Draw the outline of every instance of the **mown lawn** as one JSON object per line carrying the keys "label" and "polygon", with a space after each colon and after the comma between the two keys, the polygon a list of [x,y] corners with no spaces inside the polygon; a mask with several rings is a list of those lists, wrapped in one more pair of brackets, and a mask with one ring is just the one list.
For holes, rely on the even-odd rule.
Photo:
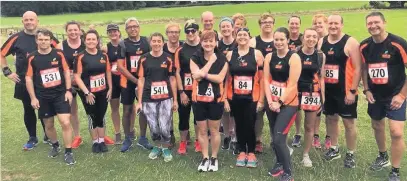
{"label": "mown lawn", "polygon": [[[1,75],[1,170],[2,180],[121,180],[212,180],[216,181],[221,180],[275,180],[267,176],[267,170],[274,162],[274,156],[267,145],[265,153],[258,156],[259,162],[259,167],[255,169],[235,168],[235,156],[225,150],[219,153],[220,167],[219,173],[200,173],[196,171],[197,165],[201,158],[199,154],[193,152],[193,146],[189,147],[189,156],[179,156],[174,153],[174,161],[165,164],[162,159],[156,160],[149,160],[147,151],[137,148],[127,153],[119,153],[120,146],[111,146],[108,153],[95,155],[91,153],[91,143],[87,128],[87,123],[83,106],[80,104],[81,133],[84,139],[84,144],[78,149],[74,151],[77,163],[74,167],[68,167],[62,161],[62,155],[55,159],[47,159],[48,146],[41,143],[35,150],[27,152],[21,150],[22,145],[27,141],[27,134],[23,122],[23,112],[21,103],[13,98],[14,84]],[[72,15],[40,16],[41,25],[61,25],[67,21],[75,19],[83,21],[94,19],[98,21],[120,21],[129,16],[135,16],[142,20],[147,19],[168,18],[172,17],[176,18],[191,17],[198,18],[201,12],[207,10],[214,11],[216,16],[231,15],[237,12],[255,15],[267,10],[274,12],[282,12],[339,10],[345,8],[356,8],[361,7],[368,2],[286,2],[282,3],[265,3],[183,8],[163,9],[158,8],[135,11],[96,13],[89,15],[78,14]],[[384,180],[387,176],[389,169],[378,172],[373,172],[368,169],[371,162],[376,158],[377,148],[372,132],[369,118],[366,112],[367,105],[362,94],[359,100],[357,127],[358,127],[358,147],[356,153],[357,165],[356,169],[344,169],[342,159],[328,163],[323,160],[321,151],[313,149],[310,155],[314,163],[314,168],[303,168],[300,163],[302,156],[302,148],[295,149],[293,160],[295,179],[304,181],[343,180],[355,181],[360,180],[379,181]],[[360,41],[369,35],[364,26],[364,17],[370,11],[364,10],[358,10],[344,13],[345,31]],[[388,23],[387,30],[406,38],[407,20],[405,16],[405,10],[384,11]],[[142,34],[147,35],[154,31],[163,32],[164,24],[144,24],[142,28]],[[2,18],[2,26],[20,26],[20,18]],[[251,17],[247,20],[253,36],[258,34],[257,17]],[[276,26],[286,26],[287,15],[276,16]],[[310,25],[312,14],[307,14],[302,15],[303,29]],[[109,111],[106,115],[108,119],[108,134],[113,137],[113,129]],[[343,155],[345,152],[344,131],[342,124],[340,142]],[[407,180],[406,158],[403,160],[402,180]],[[268,126],[264,126],[264,143],[270,142]],[[42,129],[38,122],[38,136],[42,138]],[[321,124],[321,136],[324,136],[324,124]],[[175,126],[178,122],[178,115],[174,114]],[[64,28],[58,28],[53,31],[62,32]],[[99,31],[104,32],[104,27],[98,27]],[[176,130],[177,141],[179,135]],[[60,129],[56,123],[59,133]]]}

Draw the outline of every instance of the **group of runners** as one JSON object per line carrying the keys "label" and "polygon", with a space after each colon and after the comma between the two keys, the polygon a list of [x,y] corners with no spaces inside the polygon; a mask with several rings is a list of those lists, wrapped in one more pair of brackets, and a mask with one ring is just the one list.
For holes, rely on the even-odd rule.
{"label": "group of runners", "polygon": [[[92,29],[82,34],[80,24],[74,21],[66,23],[67,40],[59,43],[47,29],[37,29],[38,22],[37,14],[27,10],[22,19],[24,30],[13,35],[1,47],[1,64],[4,75],[15,83],[15,97],[23,102],[24,122],[29,134],[29,141],[23,146],[23,150],[31,150],[38,144],[35,109],[45,131],[44,142],[52,145],[48,156],[54,158],[61,151],[54,125],[54,117],[57,116],[61,126],[65,151],[64,161],[69,165],[76,163],[71,148],[78,148],[83,142],[80,133],[76,94],[80,97],[88,118],[88,126],[93,143],[92,152],[97,153],[109,151],[106,145],[121,144],[120,152],[127,152],[132,146],[135,139],[135,117],[139,117],[139,136],[137,145],[149,150],[149,159],[156,159],[161,155],[166,163],[173,159],[171,148],[175,148],[180,155],[187,155],[187,146],[191,141],[189,121],[192,108],[195,132],[194,150],[202,153],[202,160],[199,164],[198,172],[218,171],[218,149],[231,150],[237,155],[236,166],[255,168],[258,162],[256,155],[263,152],[262,132],[265,112],[269,121],[271,140],[270,146],[277,157],[267,173],[284,181],[293,181],[291,158],[292,150],[287,142],[287,135],[293,123],[297,131],[290,146],[301,147],[302,112],[304,112],[304,146],[302,166],[313,167],[309,152],[312,147],[327,149],[324,158],[329,161],[341,158],[338,141],[339,131],[339,117],[343,119],[347,149],[344,161],[344,168],[356,168],[356,128],[358,89],[361,78],[368,103],[368,113],[371,118],[379,153],[370,168],[376,171],[392,165],[389,181],[400,181],[399,170],[405,147],[403,137],[406,108],[407,83],[405,69],[407,65],[407,42],[402,38],[386,31],[386,20],[381,12],[371,12],[366,17],[366,27],[371,36],[359,43],[356,39],[343,32],[344,20],[338,13],[328,16],[319,13],[313,17],[311,26],[300,33],[301,19],[298,15],[289,17],[287,24],[288,28],[280,27],[274,30],[275,18],[269,13],[262,14],[259,19],[260,35],[252,37],[245,18],[242,14],[222,18],[219,23],[219,33],[214,28],[215,20],[212,12],[203,12],[201,18],[203,28],[194,20],[188,20],[183,27],[176,23],[170,23],[165,27],[167,39],[160,33],[152,33],[149,37],[141,36],[141,25],[136,18],[129,18],[124,22],[125,31],[121,31],[117,24],[109,24],[106,29],[110,42],[101,47],[99,33]],[[113,139],[106,136],[105,117],[109,101],[115,134]],[[326,115],[326,132],[325,143],[321,146],[319,133],[321,111]],[[176,148],[173,124],[173,112],[178,112],[180,141]],[[385,133],[385,121],[387,117],[391,138],[390,157],[387,152]],[[16,55],[16,72],[11,71],[5,58],[12,53]],[[146,137],[147,124],[150,129],[152,145]],[[185,33],[185,41],[180,42],[181,32]],[[120,102],[123,106],[121,117],[119,111]],[[225,136],[221,141],[221,130]],[[124,132],[123,140],[120,123]]]}

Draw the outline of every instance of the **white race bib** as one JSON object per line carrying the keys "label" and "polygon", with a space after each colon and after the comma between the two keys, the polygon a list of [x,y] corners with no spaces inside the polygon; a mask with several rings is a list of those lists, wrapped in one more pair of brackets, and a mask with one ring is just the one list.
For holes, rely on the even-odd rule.
{"label": "white race bib", "polygon": [[376,84],[387,84],[388,82],[388,70],[387,63],[377,63],[373,64],[369,64],[368,67],[369,76],[373,83]]}
{"label": "white race bib", "polygon": [[131,72],[137,72],[138,62],[140,58],[140,56],[138,55],[134,56],[130,56],[131,70]]}
{"label": "white race bib", "polygon": [[120,75],[120,72],[118,70],[118,65],[117,64],[119,63],[115,62],[112,62],[111,65],[111,72],[116,75]]}
{"label": "white race bib", "polygon": [[192,90],[192,85],[193,81],[192,77],[190,73],[185,73],[184,76],[184,90]]}
{"label": "white race bib", "polygon": [[339,82],[339,78],[338,80],[339,74],[339,66],[337,65],[325,65],[325,80],[324,78],[325,82],[325,83],[336,84]]}
{"label": "white race bib", "polygon": [[234,93],[242,95],[242,94],[246,95],[252,93],[253,81],[251,76],[234,76]]}
{"label": "white race bib", "polygon": [[197,100],[201,102],[213,102],[214,100],[214,95],[213,88],[211,84],[210,83],[206,91],[205,95],[200,95],[199,93],[199,89],[197,86]]}
{"label": "white race bib", "polygon": [[284,93],[287,87],[287,85],[288,84],[275,81],[272,81],[270,85],[269,85],[270,87],[272,99],[274,101],[278,101],[280,98]]}
{"label": "white race bib", "polygon": [[103,90],[107,89],[106,88],[106,86],[105,73],[103,73],[98,75],[92,76],[90,76],[90,84],[91,92],[97,92]]}
{"label": "white race bib", "polygon": [[42,82],[44,87],[47,88],[48,88],[60,85],[61,83],[61,76],[59,70],[59,68],[52,68],[48,69],[40,71]]}
{"label": "white race bib", "polygon": [[154,99],[158,99],[167,98],[169,97],[169,93],[167,83],[164,81],[160,82],[152,82],[151,87],[151,98]]}
{"label": "white race bib", "polygon": [[320,108],[321,104],[321,97],[319,93],[318,92],[314,92],[311,94],[308,92],[302,92],[301,103],[301,109],[311,111],[316,111]]}

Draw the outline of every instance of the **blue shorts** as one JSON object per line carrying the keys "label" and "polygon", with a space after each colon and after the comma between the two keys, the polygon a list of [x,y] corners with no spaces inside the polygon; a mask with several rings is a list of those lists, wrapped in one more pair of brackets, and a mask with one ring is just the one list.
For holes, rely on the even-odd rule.
{"label": "blue shorts", "polygon": [[406,108],[407,100],[406,102],[405,100],[400,109],[396,110],[391,110],[390,108],[391,100],[389,101],[377,101],[373,104],[368,103],[368,113],[372,120],[381,120],[386,117],[389,119],[399,121],[405,121],[406,119]]}

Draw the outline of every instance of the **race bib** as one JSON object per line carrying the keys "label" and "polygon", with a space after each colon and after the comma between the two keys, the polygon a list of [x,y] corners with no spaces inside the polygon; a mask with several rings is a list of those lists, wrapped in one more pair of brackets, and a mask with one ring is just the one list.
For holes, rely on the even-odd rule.
{"label": "race bib", "polygon": [[287,85],[288,84],[275,81],[272,81],[270,85],[271,94],[273,102],[274,101],[278,101],[280,98],[284,93],[287,87]]}
{"label": "race bib", "polygon": [[339,66],[337,65],[325,65],[325,79],[324,79],[326,83],[335,84],[336,84],[340,81],[338,79],[339,71]]}
{"label": "race bib", "polygon": [[138,55],[134,56],[130,56],[131,70],[131,72],[137,72],[138,62],[140,58],[140,56]]}
{"label": "race bib", "polygon": [[184,76],[184,90],[192,90],[192,81],[193,81],[192,77],[190,73],[185,73]]}
{"label": "race bib", "polygon": [[160,99],[167,98],[169,97],[169,93],[167,83],[164,81],[160,82],[152,82],[151,87],[151,98],[154,99]]}
{"label": "race bib", "polygon": [[49,68],[51,69],[41,70],[40,72],[43,85],[46,88],[48,88],[60,85],[61,83],[61,76],[59,70],[59,68]]}
{"label": "race bib", "polygon": [[252,91],[252,89],[253,81],[251,76],[234,76],[234,92],[235,94],[246,95],[251,93]]}
{"label": "race bib", "polygon": [[388,82],[388,72],[387,63],[377,63],[373,64],[369,64],[368,66],[369,76],[373,83],[374,84],[387,84]]}
{"label": "race bib", "polygon": [[316,92],[314,92],[311,94],[308,92],[302,92],[301,103],[301,109],[303,110],[312,111],[316,111],[320,108],[321,104],[321,98],[320,93]]}
{"label": "race bib", "polygon": [[213,89],[211,84],[210,83],[206,91],[205,95],[200,95],[199,92],[199,88],[197,88],[197,101],[204,102],[213,102],[214,100],[214,96]]}
{"label": "race bib", "polygon": [[91,92],[97,92],[103,90],[107,89],[106,88],[106,86],[105,73],[103,73],[98,75],[92,76],[90,76],[90,84]]}
{"label": "race bib", "polygon": [[116,75],[120,75],[120,72],[118,70],[117,62],[112,62],[111,65],[111,72]]}

